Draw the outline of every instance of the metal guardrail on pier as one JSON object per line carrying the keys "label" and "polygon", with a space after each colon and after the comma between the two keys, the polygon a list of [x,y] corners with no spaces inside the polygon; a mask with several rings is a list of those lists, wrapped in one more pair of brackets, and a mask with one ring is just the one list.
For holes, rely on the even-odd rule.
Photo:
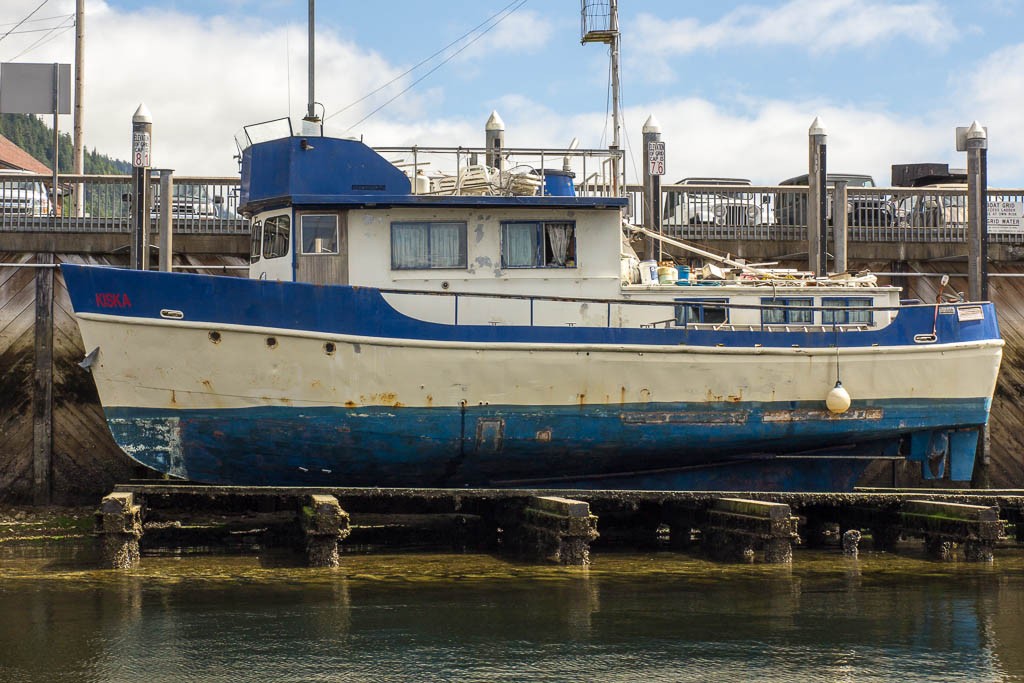
{"label": "metal guardrail on pier", "polygon": [[[61,175],[59,197],[55,211],[50,190],[52,176],[20,173],[0,173],[0,232],[128,233],[131,228],[131,175]],[[245,234],[249,232],[248,222],[237,212],[239,196],[239,178],[175,176],[172,217],[175,234]],[[151,189],[151,233],[159,233],[158,219],[161,200],[158,178],[153,178]],[[74,215],[71,198],[73,193],[82,193],[83,215]]]}
{"label": "metal guardrail on pier", "polygon": [[[662,186],[661,200],[662,230],[667,236],[694,241],[735,240],[807,241],[807,186],[776,186],[688,184]],[[19,173],[0,173],[0,232],[128,233],[131,226],[130,175],[62,175],[57,212],[51,210],[50,176]],[[965,243],[967,238],[966,188],[935,187],[909,188],[848,187],[846,204],[848,240],[852,242],[907,243]],[[238,212],[239,178],[175,176],[172,220],[176,234],[248,234],[248,223]],[[503,167],[524,172],[560,172],[565,165],[573,169],[572,181],[579,196],[612,196],[608,150],[554,149],[508,149],[501,152]],[[456,181],[447,193],[484,194],[500,192],[500,188],[463,185],[457,180],[470,169],[481,169],[488,150],[468,148],[389,147],[377,150],[414,178],[421,175],[435,174],[442,167],[454,172]],[[988,194],[988,233],[990,243],[1024,244],[1024,189],[989,189]],[[646,213],[640,185],[627,185],[632,222],[642,224]],[[160,199],[159,179],[152,178],[151,231],[157,234]],[[84,215],[73,216],[68,192],[82,192]],[[828,206],[831,213],[835,188],[828,188]]]}
{"label": "metal guardrail on pier", "polygon": [[[662,230],[667,236],[690,240],[742,240],[807,241],[807,186],[770,186],[687,184],[683,185],[663,185],[661,201]],[[966,188],[885,188],[849,187],[846,203],[848,240],[855,242],[964,243],[967,239],[967,207]],[[991,243],[1024,244],[1024,190],[990,189],[988,193],[988,235]],[[641,185],[628,185],[634,223],[643,223],[645,209]],[[835,189],[827,187],[829,216],[833,210]]]}

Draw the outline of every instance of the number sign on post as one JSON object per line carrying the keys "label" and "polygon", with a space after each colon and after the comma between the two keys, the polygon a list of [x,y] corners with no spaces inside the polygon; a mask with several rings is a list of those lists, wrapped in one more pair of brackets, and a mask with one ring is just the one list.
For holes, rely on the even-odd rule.
{"label": "number sign on post", "polygon": [[133,149],[132,162],[133,167],[141,168],[151,166],[151,137],[149,131],[133,131]]}
{"label": "number sign on post", "polygon": [[665,174],[665,143],[658,141],[648,142],[648,153],[649,173],[653,176],[661,176]]}

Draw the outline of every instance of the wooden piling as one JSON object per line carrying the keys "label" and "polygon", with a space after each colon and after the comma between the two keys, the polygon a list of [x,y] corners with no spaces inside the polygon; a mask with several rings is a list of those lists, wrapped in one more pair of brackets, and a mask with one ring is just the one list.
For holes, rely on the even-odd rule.
{"label": "wooden piling", "polygon": [[[34,340],[35,358],[33,382],[33,502],[37,505],[49,505],[52,501],[53,415],[53,290],[54,272],[52,268],[40,267],[36,271],[35,334]],[[37,264],[44,266],[54,263],[53,253],[38,253],[36,259]]]}
{"label": "wooden piling", "polygon": [[140,561],[139,540],[143,533],[141,507],[134,502],[134,496],[130,493],[112,493],[102,499],[99,511],[96,514],[96,524],[101,546],[101,561],[104,568],[119,569],[129,569],[137,567]]}

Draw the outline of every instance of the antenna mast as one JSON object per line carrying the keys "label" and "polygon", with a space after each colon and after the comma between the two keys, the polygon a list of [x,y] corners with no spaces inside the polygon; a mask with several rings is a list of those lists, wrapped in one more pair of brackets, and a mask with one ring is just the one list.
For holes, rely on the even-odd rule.
{"label": "antenna mast", "polygon": [[322,135],[322,122],[315,112],[315,0],[309,0],[308,7],[308,94],[307,111],[302,124],[302,135]]}
{"label": "antenna mast", "polygon": [[[608,44],[610,52],[611,85],[612,97],[612,135],[611,150],[621,150],[620,137],[621,130],[620,115],[620,37],[617,6],[617,0],[582,0],[581,21],[581,44],[594,42]],[[617,195],[624,193],[625,183],[625,163],[620,165],[618,159],[612,159],[613,192]]]}

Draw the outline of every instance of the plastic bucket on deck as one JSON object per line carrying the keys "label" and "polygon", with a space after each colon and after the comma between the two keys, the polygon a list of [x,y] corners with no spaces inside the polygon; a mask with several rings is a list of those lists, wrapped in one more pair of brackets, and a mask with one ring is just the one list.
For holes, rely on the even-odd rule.
{"label": "plastic bucket on deck", "polygon": [[640,275],[640,280],[641,284],[652,284],[658,282],[658,268],[657,261],[653,260],[646,260],[639,263]]}
{"label": "plastic bucket on deck", "polygon": [[547,196],[575,196],[575,190],[573,182],[575,175],[572,171],[545,169],[542,172],[544,176],[543,194]]}
{"label": "plastic bucket on deck", "polygon": [[676,268],[671,266],[662,266],[657,269],[659,284],[675,284],[678,278],[678,272]]}

